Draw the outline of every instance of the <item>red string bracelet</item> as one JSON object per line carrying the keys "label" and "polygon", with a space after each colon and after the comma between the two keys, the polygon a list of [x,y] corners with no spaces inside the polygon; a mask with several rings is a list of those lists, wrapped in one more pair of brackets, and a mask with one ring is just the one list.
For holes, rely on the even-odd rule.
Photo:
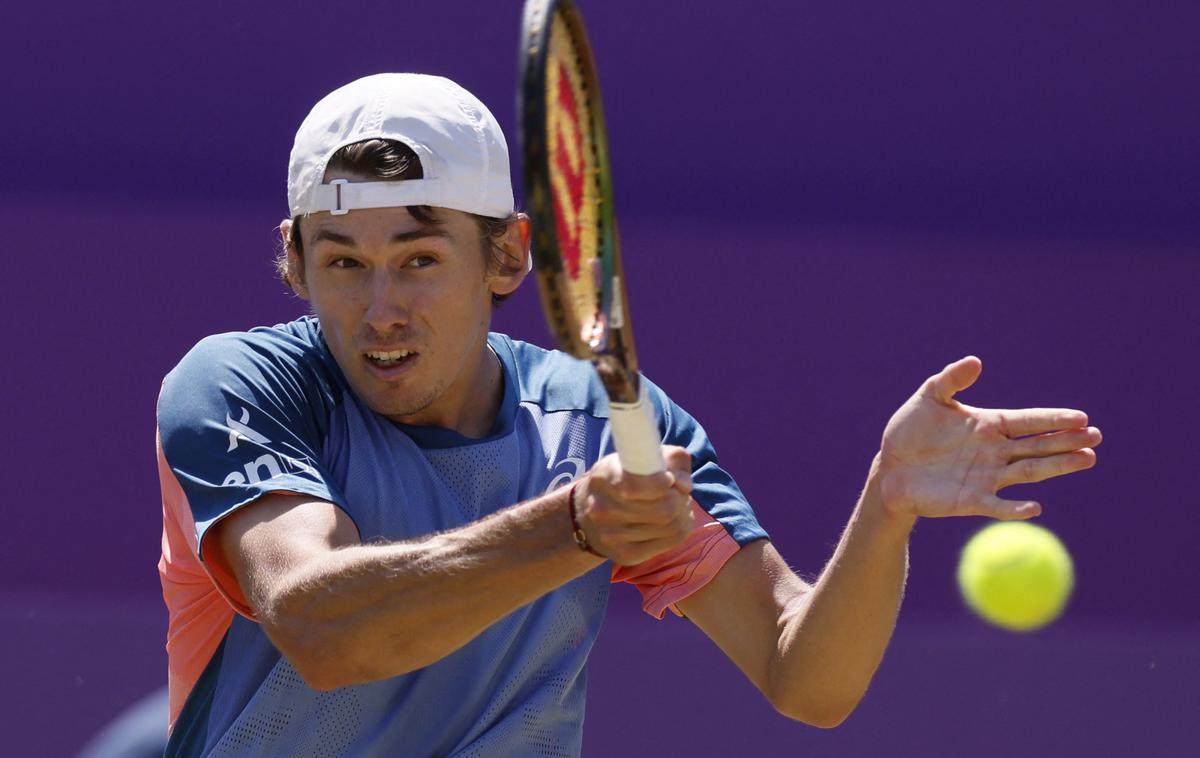
{"label": "red string bracelet", "polygon": [[568,495],[570,520],[573,531],[573,537],[580,550],[605,559],[605,557],[592,548],[588,542],[586,534],[581,527],[578,522],[576,514],[576,493],[579,483],[577,479],[572,485]]}

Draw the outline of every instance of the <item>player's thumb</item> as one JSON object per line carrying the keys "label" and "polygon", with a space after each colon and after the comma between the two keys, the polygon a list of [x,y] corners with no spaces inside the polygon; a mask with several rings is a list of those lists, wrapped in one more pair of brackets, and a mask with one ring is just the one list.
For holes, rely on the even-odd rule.
{"label": "player's thumb", "polygon": [[690,494],[693,488],[692,475],[692,462],[690,453],[684,448],[671,445],[663,445],[662,450],[665,467],[673,477],[672,487],[685,494]]}
{"label": "player's thumb", "polygon": [[982,362],[977,356],[969,355],[949,364],[938,374],[932,378],[934,396],[941,402],[948,404],[955,394],[972,386],[978,379],[982,371]]}

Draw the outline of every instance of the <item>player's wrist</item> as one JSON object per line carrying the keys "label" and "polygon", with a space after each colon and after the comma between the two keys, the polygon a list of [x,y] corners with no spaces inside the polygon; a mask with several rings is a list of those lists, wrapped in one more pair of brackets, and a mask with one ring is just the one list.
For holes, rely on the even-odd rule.
{"label": "player's wrist", "polygon": [[897,502],[889,500],[885,495],[887,489],[884,485],[885,472],[882,463],[882,453],[877,453],[872,461],[862,495],[860,508],[864,515],[879,523],[884,528],[901,532],[907,535],[913,528],[917,519],[915,514],[898,506]]}
{"label": "player's wrist", "polygon": [[582,477],[571,483],[567,496],[567,508],[573,538],[577,547],[583,552],[602,559],[607,559],[607,557],[594,548],[590,542],[587,533],[580,522],[579,515],[579,508],[580,486],[586,478]]}

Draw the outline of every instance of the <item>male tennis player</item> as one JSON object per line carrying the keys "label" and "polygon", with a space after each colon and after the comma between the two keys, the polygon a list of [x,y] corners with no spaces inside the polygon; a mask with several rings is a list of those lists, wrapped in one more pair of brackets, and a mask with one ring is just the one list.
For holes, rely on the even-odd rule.
{"label": "male tennis player", "polygon": [[917,516],[979,515],[1021,519],[1038,513],[1037,504],[1000,501],[997,489],[1089,468],[1101,436],[1077,410],[976,410],[953,400],[981,373],[976,358],[959,359],[928,380],[892,418],[836,553],[814,586],[799,579],[780,558],[733,479],[721,469],[701,426],[657,388],[651,389],[667,472],[651,476],[624,475],[612,453],[603,392],[587,364],[488,331],[493,306],[521,284],[527,273],[529,222],[514,212],[506,142],[486,106],[448,79],[387,73],[354,82],[321,99],[301,126],[291,155],[283,275],[315,314],[287,324],[206,338],[166,377],[159,403],[159,462],[164,508],[162,579],[169,612],[171,755],[341,755],[478,756],[572,755],[580,752],[586,660],[605,610],[610,580],[637,585],[649,613],[683,613],[711,637],[783,714],[824,728],[840,723],[861,699],[890,639],[904,583],[909,533]]}

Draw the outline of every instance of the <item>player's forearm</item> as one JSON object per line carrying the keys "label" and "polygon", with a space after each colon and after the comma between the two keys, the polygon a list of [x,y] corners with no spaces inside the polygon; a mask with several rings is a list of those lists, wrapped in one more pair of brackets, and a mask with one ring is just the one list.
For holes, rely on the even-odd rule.
{"label": "player's forearm", "polygon": [[897,518],[885,513],[879,494],[875,462],[862,495],[832,557],[813,589],[798,599],[787,620],[780,641],[781,664],[772,671],[772,684],[782,701],[801,713],[818,714],[823,725],[835,725],[846,717],[863,696],[877,668],[893,632],[907,573],[907,546],[914,520],[910,517]]}
{"label": "player's forearm", "polygon": [[326,689],[399,675],[433,663],[458,649],[500,618],[598,565],[599,560],[578,550],[571,537],[564,490],[508,509],[473,524],[414,543],[373,544],[342,548],[322,561],[305,566],[282,580],[271,604],[272,638],[314,688]]}

